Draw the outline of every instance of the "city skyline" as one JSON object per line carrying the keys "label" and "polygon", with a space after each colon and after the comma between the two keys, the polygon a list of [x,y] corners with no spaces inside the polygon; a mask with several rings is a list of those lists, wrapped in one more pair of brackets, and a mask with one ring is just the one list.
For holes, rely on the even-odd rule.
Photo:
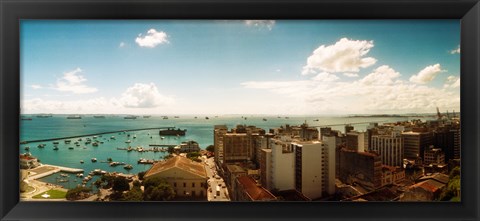
{"label": "city skyline", "polygon": [[88,114],[287,114],[305,115],[433,113],[435,109],[460,111],[460,24],[458,20],[427,21],[337,21],[333,20],[303,21],[272,20],[222,21],[187,21],[175,20],[153,21],[53,21],[30,20],[21,22],[21,113]]}

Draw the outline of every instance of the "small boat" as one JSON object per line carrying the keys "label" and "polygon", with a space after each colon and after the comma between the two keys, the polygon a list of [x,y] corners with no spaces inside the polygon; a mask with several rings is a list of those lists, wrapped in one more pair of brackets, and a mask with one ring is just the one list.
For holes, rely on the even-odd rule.
{"label": "small boat", "polygon": [[195,116],[194,119],[197,119],[197,116]]}
{"label": "small boat", "polygon": [[58,181],[59,183],[63,183],[68,182],[68,179],[59,179]]}
{"label": "small boat", "polygon": [[97,158],[93,158],[92,157],[91,162],[97,162]]}
{"label": "small boat", "polygon": [[115,139],[115,136],[111,136],[110,139]]}
{"label": "small boat", "polygon": [[31,121],[33,119],[31,118],[21,118],[21,120],[27,120]]}
{"label": "small boat", "polygon": [[45,144],[40,144],[36,147],[41,148],[43,148],[47,145]]}
{"label": "small boat", "polygon": [[53,144],[59,144],[59,142],[58,141],[54,141]]}
{"label": "small boat", "polygon": [[174,118],[179,118],[179,116],[174,116]]}
{"label": "small boat", "polygon": [[152,116],[148,115],[144,115],[143,118],[150,118]]}
{"label": "small boat", "polygon": [[130,116],[125,116],[124,119],[137,119],[137,116],[132,116],[134,115]]}
{"label": "small boat", "polygon": [[73,147],[69,147],[70,148],[67,148],[71,150],[75,148]]}
{"label": "small boat", "polygon": [[81,144],[76,144],[77,147],[81,146],[79,145]]}
{"label": "small boat", "polygon": [[73,116],[68,116],[67,119],[81,119],[83,118],[79,115],[71,115]]}
{"label": "small boat", "polygon": [[94,142],[93,144],[92,142],[92,146],[98,146],[98,143]]}
{"label": "small boat", "polygon": [[131,140],[127,140],[127,141],[124,142],[126,143],[131,143]]}
{"label": "small boat", "polygon": [[208,118],[210,117],[205,117],[206,120],[210,119]]}
{"label": "small boat", "polygon": [[167,116],[163,116],[164,121],[165,119],[169,119],[168,118]]}
{"label": "small boat", "polygon": [[133,166],[129,164],[127,165],[125,165],[124,168],[125,170],[129,170],[133,169]]}
{"label": "small boat", "polygon": [[92,117],[97,118],[105,118],[105,116],[101,115],[95,115]]}
{"label": "small boat", "polygon": [[61,174],[59,175],[63,177],[68,177],[68,174],[63,173]]}
{"label": "small boat", "polygon": [[84,176],[83,173],[80,173],[76,174],[76,177],[83,177]]}
{"label": "small boat", "polygon": [[60,149],[56,146],[52,149],[54,150],[58,150]]}
{"label": "small boat", "polygon": [[135,134],[133,137],[134,139],[138,137],[136,136]]}
{"label": "small boat", "polygon": [[80,160],[80,163],[83,164],[85,162],[82,160]]}
{"label": "small boat", "polygon": [[162,140],[166,138],[165,137],[161,137]]}
{"label": "small boat", "polygon": [[64,141],[66,145],[67,144],[68,144],[72,141],[70,140],[66,140]]}
{"label": "small boat", "polygon": [[267,121],[267,119],[265,118],[263,118],[263,121]]}
{"label": "small boat", "polygon": [[312,120],[315,121],[319,121],[319,119],[314,119],[316,120]]}
{"label": "small boat", "polygon": [[28,151],[29,149],[30,151],[30,147],[28,146],[27,145],[24,149]]}

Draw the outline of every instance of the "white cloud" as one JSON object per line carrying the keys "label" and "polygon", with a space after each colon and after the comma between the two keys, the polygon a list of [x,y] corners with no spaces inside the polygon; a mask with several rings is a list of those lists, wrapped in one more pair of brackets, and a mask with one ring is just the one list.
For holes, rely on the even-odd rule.
{"label": "white cloud", "polygon": [[410,81],[416,83],[420,84],[424,84],[428,83],[434,79],[438,74],[445,71],[446,70],[442,70],[440,64],[434,64],[436,65],[431,65],[426,67],[422,70],[416,75],[413,75],[410,79]]}
{"label": "white cloud", "polygon": [[460,54],[460,46],[459,44],[457,48],[450,51],[450,54]]}
{"label": "white cloud", "polygon": [[275,20],[245,20],[245,25],[253,27],[262,28],[267,28],[268,30],[272,30],[275,24]]}
{"label": "white cloud", "polygon": [[444,88],[459,88],[460,86],[460,78],[452,75],[453,76],[448,76],[446,80],[446,83],[444,84]]}
{"label": "white cloud", "polygon": [[111,114],[134,113],[138,114],[153,113],[158,113],[166,110],[167,107],[174,102],[173,98],[160,94],[154,83],[144,84],[137,83],[126,89],[124,93],[120,96],[111,98],[105,98],[103,97],[87,99],[72,99],[64,100],[65,98],[46,96],[43,98],[35,98],[22,100],[21,105],[22,113],[36,113],[43,112],[59,114],[89,114],[96,113]]}
{"label": "white cloud", "polygon": [[137,83],[131,87],[127,88],[127,89],[122,95],[119,101],[124,107],[135,108],[152,108],[160,106],[169,104],[173,102],[173,98],[160,94],[158,89],[154,83],[147,84]]}
{"label": "white cloud", "polygon": [[339,79],[340,78],[335,75],[331,74],[327,72],[323,72],[321,73],[316,76],[312,78],[312,80],[317,81],[327,82],[331,82],[335,81]]}
{"label": "white cloud", "polygon": [[153,48],[160,44],[164,44],[169,43],[168,39],[168,35],[164,32],[162,31],[158,31],[154,29],[149,29],[151,30],[148,30],[146,35],[144,36],[140,33],[136,39],[135,40],[135,41],[139,46],[144,47]]}
{"label": "white cloud", "polygon": [[[447,90],[416,84],[406,81],[400,79],[401,74],[387,65],[383,65],[373,70],[373,72],[360,79],[353,81],[343,81],[339,79],[335,81],[315,81],[316,76],[304,81],[291,81],[247,82],[242,84],[244,87],[264,90],[295,99],[290,99],[290,105],[304,108],[303,112],[311,114],[325,113],[338,114],[343,114],[362,113],[366,114],[383,113],[423,113],[435,111],[436,106],[444,108],[459,110],[460,100],[459,90]],[[456,78],[451,83],[455,83],[460,79]],[[322,76],[328,76],[326,73]]]}
{"label": "white cloud", "polygon": [[346,38],[342,38],[333,45],[322,45],[315,50],[311,56],[307,58],[307,63],[303,68],[302,74],[305,75],[315,73],[319,71],[324,71],[333,73],[340,72],[359,72],[360,68],[365,68],[375,64],[377,60],[372,57],[365,57],[374,46],[373,41],[359,40],[350,40]]}
{"label": "white cloud", "polygon": [[122,48],[126,46],[125,42],[120,42],[119,47],[120,48]]}
{"label": "white cloud", "polygon": [[32,87],[30,88],[36,89],[40,89],[44,88],[40,85],[34,84],[30,86]]}
{"label": "white cloud", "polygon": [[59,114],[87,113],[112,113],[112,110],[118,110],[120,107],[113,105],[112,101],[101,97],[99,98],[83,100],[72,100],[68,101],[54,100],[48,100],[39,98],[29,99],[22,101],[21,104],[22,113],[35,113],[44,112]]}
{"label": "white cloud", "polygon": [[344,76],[350,77],[354,78],[352,77],[359,77],[358,73],[343,73]]}
{"label": "white cloud", "polygon": [[84,76],[83,76],[79,74],[83,72],[80,68],[76,68],[75,70],[68,72],[64,73],[63,77],[57,80],[56,85],[52,88],[59,91],[67,92],[71,92],[77,94],[83,94],[96,92],[97,90],[96,88],[90,87],[84,84],[87,80]]}
{"label": "white cloud", "polygon": [[382,65],[374,70],[375,71],[369,74],[359,81],[363,84],[368,85],[376,84],[377,85],[389,85],[393,84],[395,79],[401,76],[400,75],[400,74],[393,69],[386,65]]}

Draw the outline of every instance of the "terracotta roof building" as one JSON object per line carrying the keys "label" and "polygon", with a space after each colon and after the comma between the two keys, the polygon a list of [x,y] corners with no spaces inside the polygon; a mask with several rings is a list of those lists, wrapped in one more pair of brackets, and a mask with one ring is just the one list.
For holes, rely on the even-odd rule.
{"label": "terracotta roof building", "polygon": [[257,184],[257,183],[252,177],[248,176],[241,176],[236,179],[236,183],[237,189],[236,187],[235,192],[233,195],[235,201],[275,201],[276,197],[270,192],[264,188]]}
{"label": "terracotta roof building", "polygon": [[145,179],[152,177],[160,177],[166,179],[175,191],[177,196],[182,197],[206,197],[207,181],[208,177],[205,168],[203,164],[195,162],[185,157],[177,156],[169,159],[155,164],[147,171],[145,175]]}

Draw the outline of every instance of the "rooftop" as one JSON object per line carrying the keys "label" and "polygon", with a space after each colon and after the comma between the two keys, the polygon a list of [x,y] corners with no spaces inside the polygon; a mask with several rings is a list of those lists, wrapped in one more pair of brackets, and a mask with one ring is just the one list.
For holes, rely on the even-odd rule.
{"label": "rooftop", "polygon": [[237,178],[238,182],[240,183],[244,190],[250,198],[251,200],[256,201],[261,201],[276,200],[276,197],[271,193],[269,191],[262,187],[257,185],[256,181],[251,177],[249,176],[241,176]]}
{"label": "rooftop", "polygon": [[168,170],[172,168],[178,168],[185,171],[205,178],[206,180],[207,176],[206,171],[204,166],[200,163],[195,162],[185,157],[180,156],[176,156],[164,161],[163,161],[156,163],[146,172],[145,177],[148,177],[161,172]]}
{"label": "rooftop", "polygon": [[246,170],[239,166],[234,164],[227,164],[227,166],[226,166],[228,171],[232,173],[237,173],[246,172]]}
{"label": "rooftop", "polygon": [[446,185],[435,180],[429,179],[430,180],[423,181],[419,183],[413,185],[409,188],[421,188],[425,190],[425,191],[432,192],[432,193],[436,192],[445,186]]}
{"label": "rooftop", "polygon": [[420,180],[422,181],[427,180],[434,180],[441,183],[446,184],[447,184],[449,180],[449,176],[445,174],[438,173],[434,173],[434,174],[428,176],[424,176],[419,179]]}

